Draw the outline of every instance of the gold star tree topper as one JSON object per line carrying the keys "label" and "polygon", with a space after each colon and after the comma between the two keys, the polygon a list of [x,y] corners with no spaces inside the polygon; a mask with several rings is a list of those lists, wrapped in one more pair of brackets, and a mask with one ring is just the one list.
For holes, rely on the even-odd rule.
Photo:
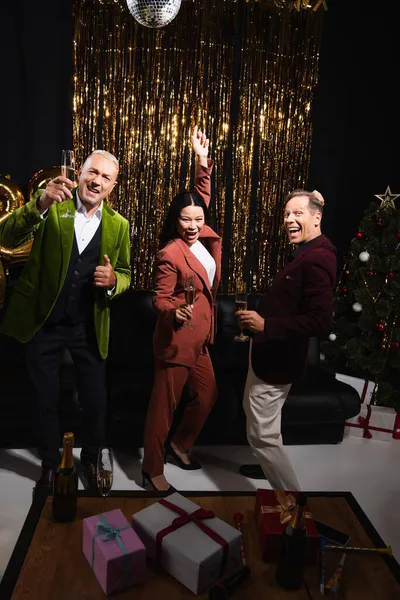
{"label": "gold star tree topper", "polygon": [[394,203],[394,199],[395,200],[400,197],[400,194],[392,194],[389,185],[383,195],[376,195],[374,196],[381,200],[381,204],[380,207],[381,209],[386,208],[391,208],[395,209],[396,208]]}

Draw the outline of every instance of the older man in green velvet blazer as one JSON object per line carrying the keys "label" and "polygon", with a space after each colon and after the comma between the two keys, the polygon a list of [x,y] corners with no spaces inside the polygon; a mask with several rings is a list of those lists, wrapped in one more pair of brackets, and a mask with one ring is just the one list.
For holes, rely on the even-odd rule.
{"label": "older man in green velvet blazer", "polygon": [[60,435],[57,408],[59,392],[59,366],[62,350],[68,347],[76,368],[79,396],[83,411],[82,452],[81,457],[90,488],[95,486],[96,474],[96,457],[98,449],[104,442],[106,405],[105,360],[108,350],[110,319],[110,300],[129,289],[131,273],[130,262],[129,222],[103,202],[116,185],[118,170],[118,160],[108,152],[96,150],[87,158],[79,172],[78,188],[74,189],[74,183],[62,175],[50,181],[45,190],[39,190],[29,202],[14,212],[0,224],[0,240],[8,247],[16,247],[33,236],[34,240],[30,255],[23,271],[14,288],[0,331],[26,344],[27,367],[35,388],[34,425],[39,454],[42,460],[42,475],[38,484],[50,489],[59,458]]}

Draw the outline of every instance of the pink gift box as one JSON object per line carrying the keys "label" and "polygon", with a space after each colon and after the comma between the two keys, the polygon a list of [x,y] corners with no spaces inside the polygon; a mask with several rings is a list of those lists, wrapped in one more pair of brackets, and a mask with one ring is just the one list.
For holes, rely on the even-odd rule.
{"label": "pink gift box", "polygon": [[103,591],[107,594],[122,590],[135,584],[143,582],[145,577],[146,555],[146,549],[136,533],[129,524],[119,508],[102,514],[83,519],[83,551]]}

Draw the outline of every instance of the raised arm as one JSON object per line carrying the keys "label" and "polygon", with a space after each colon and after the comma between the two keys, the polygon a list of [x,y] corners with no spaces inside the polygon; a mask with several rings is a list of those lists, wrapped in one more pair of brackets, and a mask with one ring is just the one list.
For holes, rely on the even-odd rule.
{"label": "raised arm", "polygon": [[202,196],[207,206],[209,205],[211,194],[211,175],[214,162],[208,158],[209,145],[209,141],[205,133],[199,130],[196,124],[191,137],[191,142],[192,148],[196,155],[195,182],[195,191]]}

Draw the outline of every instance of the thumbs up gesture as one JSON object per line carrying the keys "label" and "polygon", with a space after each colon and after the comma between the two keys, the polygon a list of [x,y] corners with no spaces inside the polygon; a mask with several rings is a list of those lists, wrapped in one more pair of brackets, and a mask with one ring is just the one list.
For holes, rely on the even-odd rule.
{"label": "thumbs up gesture", "polygon": [[97,266],[94,273],[94,285],[97,287],[112,289],[116,284],[116,276],[110,262],[109,258],[105,253],[104,258],[104,266]]}

